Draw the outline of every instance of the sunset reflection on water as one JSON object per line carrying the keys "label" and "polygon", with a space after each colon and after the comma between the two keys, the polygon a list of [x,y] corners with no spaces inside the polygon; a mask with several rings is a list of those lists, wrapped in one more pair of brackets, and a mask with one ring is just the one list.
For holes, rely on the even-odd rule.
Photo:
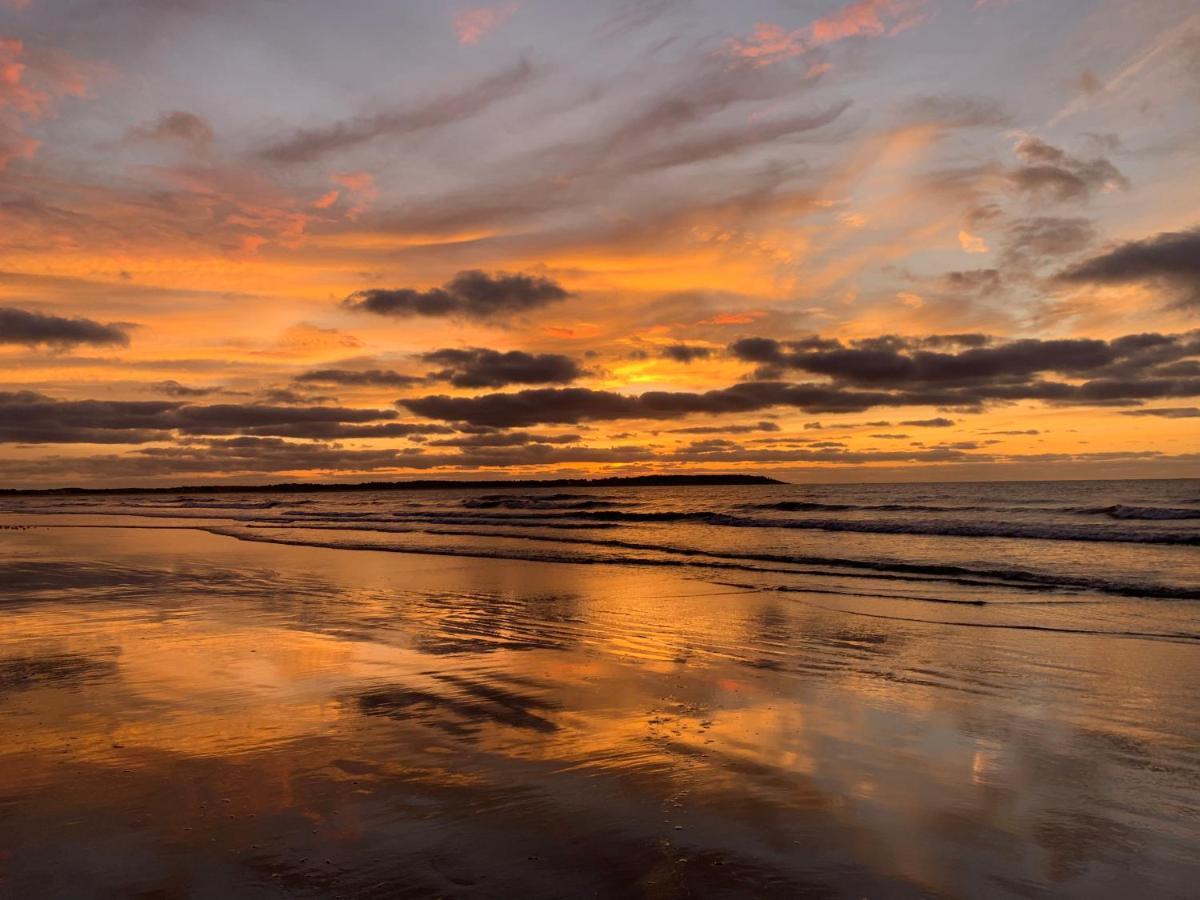
{"label": "sunset reflection on water", "polygon": [[0,534],[5,629],[0,637],[0,893],[11,896],[129,896],[721,896],[876,896],[1094,894],[1173,896],[1196,870],[1200,658],[1194,645],[1121,638],[968,628],[846,613],[796,595],[741,589],[675,572],[253,544],[197,532],[37,527]]}

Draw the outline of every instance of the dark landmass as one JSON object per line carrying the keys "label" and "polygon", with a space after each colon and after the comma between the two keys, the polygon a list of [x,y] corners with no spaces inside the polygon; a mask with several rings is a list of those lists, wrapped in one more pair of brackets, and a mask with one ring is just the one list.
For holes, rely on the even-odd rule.
{"label": "dark landmass", "polygon": [[506,489],[617,487],[733,486],[787,484],[782,481],[764,476],[752,475],[721,474],[717,475],[655,475],[588,479],[578,478],[539,480],[446,480],[378,481],[349,484],[305,483],[280,483],[261,485],[218,484],[158,487],[83,488],[71,487],[44,489],[0,489],[0,496],[29,496],[145,494],[291,493],[374,491],[397,490]]}

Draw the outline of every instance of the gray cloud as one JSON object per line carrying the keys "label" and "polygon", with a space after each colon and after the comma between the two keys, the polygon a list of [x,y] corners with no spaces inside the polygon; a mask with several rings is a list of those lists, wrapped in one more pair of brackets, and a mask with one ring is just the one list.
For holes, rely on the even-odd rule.
{"label": "gray cloud", "polygon": [[1200,331],[1174,335],[1147,334],[1131,335],[1109,341],[1091,339],[1019,340],[987,346],[973,345],[954,353],[925,349],[939,345],[924,339],[887,336],[844,343],[817,337],[787,343],[765,338],[743,338],[730,346],[731,353],[739,359],[760,364],[759,377],[772,377],[785,370],[798,370],[831,378],[836,383],[850,385],[886,385],[892,387],[915,385],[973,385],[989,381],[995,389],[1018,388],[1040,373],[1052,372],[1081,377],[1177,375],[1161,367],[1200,354]]}
{"label": "gray cloud", "polygon": [[701,346],[692,346],[684,344],[676,344],[662,348],[660,356],[682,363],[687,364],[700,359],[708,359],[714,351],[710,348]]}
{"label": "gray cloud", "polygon": [[498,316],[530,311],[566,299],[569,293],[552,279],[526,274],[497,273],[493,275],[477,270],[467,270],[459,273],[443,286],[424,290],[404,288],[390,290],[374,289],[356,292],[343,300],[343,306],[350,310],[394,317],[456,317],[486,321]]}
{"label": "gray cloud", "polygon": [[269,436],[316,440],[406,438],[422,438],[429,435],[454,433],[454,429],[443,425],[390,422],[379,424],[346,424],[339,422],[299,422],[238,428],[239,433],[250,436]]}
{"label": "gray cloud", "polygon": [[1166,418],[1195,418],[1200,417],[1200,407],[1161,407],[1156,408],[1121,411],[1121,415],[1138,416],[1150,416]]}
{"label": "gray cloud", "polygon": [[1087,200],[1094,192],[1129,187],[1128,180],[1110,161],[1102,157],[1083,159],[1076,157],[1035,137],[1027,136],[1018,142],[1014,151],[1025,164],[1009,172],[1009,178],[1018,191],[1058,202]]}
{"label": "gray cloud", "polygon": [[1006,266],[1028,269],[1036,268],[1048,261],[1057,261],[1062,257],[1079,252],[1086,248],[1095,238],[1095,229],[1091,220],[1085,218],[1041,216],[1016,220],[1007,227],[1002,255],[1002,260]]}
{"label": "gray cloud", "polygon": [[1161,233],[1151,238],[1126,243],[1068,269],[1059,275],[1060,280],[1070,283],[1117,284],[1144,282],[1161,284],[1178,295],[1178,304],[1200,309],[1200,226],[1185,231]]}
{"label": "gray cloud", "polygon": [[106,401],[96,400],[62,401],[34,392],[0,392],[0,443],[122,443],[135,444],[172,439],[176,435],[209,435],[243,433],[262,435],[284,434],[309,437],[323,436],[348,424],[358,424],[396,419],[395,410],[356,409],[333,407],[299,407],[241,404],[193,405],[170,401]]}
{"label": "gray cloud", "polygon": [[335,397],[327,395],[304,394],[288,388],[270,388],[263,392],[262,398],[264,402],[271,404],[297,405],[312,404],[317,404],[337,401]]}
{"label": "gray cloud", "polygon": [[200,397],[219,392],[220,388],[197,388],[186,386],[175,380],[165,380],[147,384],[147,389],[176,398]]}
{"label": "gray cloud", "polygon": [[[580,388],[527,390],[470,397],[438,395],[398,400],[397,404],[424,418],[502,428],[628,419],[668,420],[695,414],[718,415],[757,412],[774,407],[791,407],[810,412],[861,412],[875,407],[934,406],[946,409],[978,409],[989,403],[1036,399],[1056,404],[1135,405],[1150,399],[1200,396],[1200,377],[1188,370],[1174,373],[1171,368],[1186,358],[1200,356],[1200,332],[1175,335],[1132,335],[1112,340],[1020,340],[991,346],[986,336],[970,335],[912,339],[886,336],[846,344],[817,337],[786,343],[764,338],[745,338],[730,346],[736,357],[760,364],[759,377],[773,376],[790,369],[828,377],[827,383],[794,383],[759,380],[701,393],[652,391],[637,396]],[[971,343],[951,353],[924,348],[965,339]],[[1042,373],[1057,373],[1084,382],[1046,380]]]}
{"label": "gray cloud", "polygon": [[428,446],[442,446],[466,448],[503,447],[523,446],[533,444],[557,445],[578,443],[582,440],[581,436],[573,433],[552,435],[537,434],[521,431],[496,431],[478,433],[452,438],[430,441]]}
{"label": "gray cloud", "polygon": [[179,403],[164,401],[60,401],[29,391],[0,393],[0,442],[39,443],[142,443],[170,436],[164,421],[179,407]]}
{"label": "gray cloud", "polygon": [[585,374],[577,362],[569,357],[557,354],[532,354],[521,351],[502,352],[483,348],[469,348],[465,349],[446,348],[421,354],[420,360],[444,367],[428,374],[427,379],[447,381],[456,387],[467,388],[500,387],[512,384],[567,384]]}
{"label": "gray cloud", "polygon": [[780,432],[780,426],[774,422],[765,420],[751,425],[705,426],[696,426],[685,428],[671,429],[670,433],[695,435],[716,434],[744,434],[760,432]]}
{"label": "gray cloud", "polygon": [[177,110],[164,113],[153,123],[136,127],[130,130],[126,140],[138,140],[155,142],[176,141],[192,146],[195,150],[206,151],[214,139],[214,131],[212,125],[205,119],[190,112]]}
{"label": "gray cloud", "polygon": [[983,295],[991,294],[1000,289],[1002,282],[1002,277],[997,269],[979,269],[973,270],[952,271],[944,274],[941,279],[943,287],[947,290],[956,293],[973,293]]}
{"label": "gray cloud", "polygon": [[526,390],[514,393],[500,393],[468,398],[442,395],[400,400],[398,404],[425,418],[504,428],[543,424],[576,424],[581,422],[629,419],[672,419],[694,414],[717,415],[756,412],[775,406],[790,406],[814,412],[838,412],[861,411],[876,405],[918,403],[881,392],[847,391],[829,385],[770,382],[751,382],[701,393],[653,391],[634,396],[581,388]]}
{"label": "gray cloud", "polygon": [[395,412],[390,410],[362,409],[318,406],[314,407],[243,404],[215,404],[211,405],[184,405],[171,412],[167,427],[173,427],[185,434],[213,434],[234,433],[246,429],[259,429],[258,433],[264,433],[264,429],[318,425],[330,423],[362,423],[396,418]]}
{"label": "gray cloud", "polygon": [[99,346],[126,346],[130,343],[125,327],[114,323],[104,324],[82,317],[68,318],[44,314],[10,307],[0,307],[0,344],[22,344],[32,346],[42,345],[57,349],[64,349],[84,344]]}
{"label": "gray cloud", "polygon": [[409,375],[390,370],[375,369],[361,370],[333,369],[310,370],[295,377],[295,382],[354,387],[396,387],[407,388],[421,383],[425,380],[423,376]]}

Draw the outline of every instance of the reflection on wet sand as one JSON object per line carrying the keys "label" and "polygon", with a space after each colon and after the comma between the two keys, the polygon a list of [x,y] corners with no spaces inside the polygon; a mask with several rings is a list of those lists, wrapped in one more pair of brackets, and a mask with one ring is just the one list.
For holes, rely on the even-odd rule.
{"label": "reflection on wet sand", "polygon": [[16,897],[139,896],[645,896],[1186,896],[1200,871],[1195,811],[1200,804],[1200,647],[1139,639],[965,628],[888,618],[883,600],[871,618],[806,602],[806,596],[746,590],[660,571],[251,544],[203,533],[37,528],[0,534],[0,723],[0,895]]}

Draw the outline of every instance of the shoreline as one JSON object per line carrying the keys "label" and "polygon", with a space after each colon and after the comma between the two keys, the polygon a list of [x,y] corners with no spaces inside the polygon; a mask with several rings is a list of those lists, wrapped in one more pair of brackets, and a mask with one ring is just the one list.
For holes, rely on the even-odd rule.
{"label": "shoreline", "polygon": [[250,485],[215,484],[186,486],[97,488],[67,487],[34,489],[0,488],[0,497],[168,494],[267,493],[323,493],[389,491],[534,489],[631,487],[638,488],[652,487],[777,486],[789,483],[761,475],[648,475],[623,477],[516,480],[494,480],[428,479],[392,482],[324,483],[282,483]]}

